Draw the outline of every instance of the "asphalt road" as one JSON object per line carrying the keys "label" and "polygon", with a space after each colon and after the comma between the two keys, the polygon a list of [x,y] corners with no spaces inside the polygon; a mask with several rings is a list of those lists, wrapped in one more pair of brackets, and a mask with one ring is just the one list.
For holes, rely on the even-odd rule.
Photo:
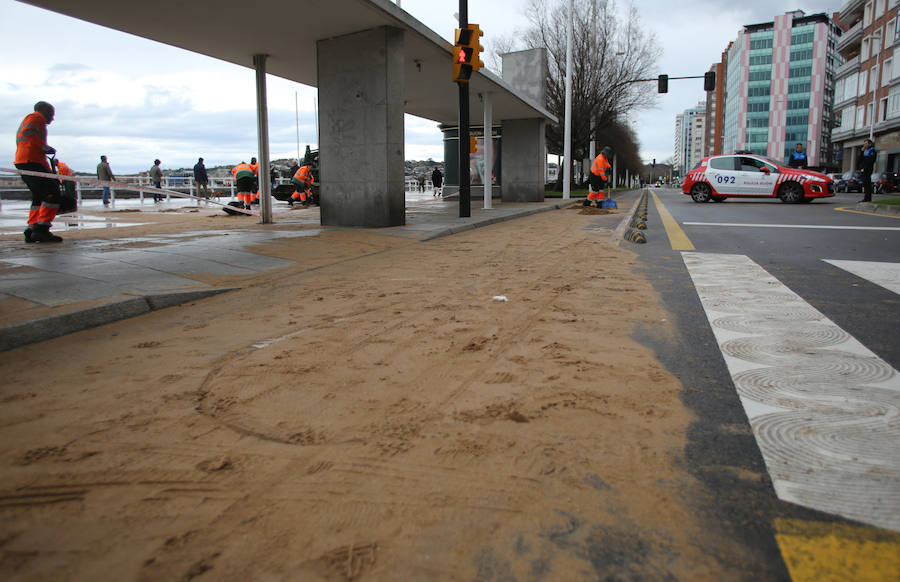
{"label": "asphalt road", "polygon": [[[900,219],[851,212],[859,194],[845,194],[807,204],[788,205],[776,200],[730,199],[722,203],[697,204],[676,189],[652,189],[649,201],[648,244],[632,246],[672,317],[674,333],[666,338],[638,329],[637,339],[653,348],[670,371],[680,377],[685,387],[683,399],[698,417],[689,434],[687,457],[691,469],[713,494],[703,516],[737,542],[753,549],[760,558],[748,570],[748,579],[803,580],[805,573],[840,575],[840,566],[825,564],[836,552],[815,545],[824,530],[841,539],[841,528],[849,528],[869,541],[886,539],[891,551],[897,552],[896,496],[888,489],[889,507],[875,507],[863,491],[869,483],[855,485],[846,479],[866,469],[850,462],[837,477],[822,469],[840,463],[807,458],[807,446],[797,434],[810,434],[829,442],[845,442],[848,434],[833,427],[854,422],[823,413],[820,388],[866,391],[851,383],[838,387],[830,383],[845,372],[830,369],[821,346],[795,347],[798,328],[786,323],[777,340],[764,338],[775,354],[760,355],[755,338],[711,325],[712,318],[739,311],[742,304],[752,311],[740,321],[773,326],[779,317],[812,307],[828,319],[812,324],[841,339],[830,342],[850,345],[869,362],[878,362],[887,377],[888,419],[897,414],[897,369],[900,365],[900,298],[897,293],[846,269],[867,264],[869,273],[895,275],[900,258]],[[814,377],[812,389],[791,386],[767,407],[738,390],[748,374],[767,375],[765,390]],[[876,427],[854,425],[854,438],[868,439],[875,447],[896,438],[894,427],[883,434],[884,423]],[[898,470],[898,455],[888,450],[872,461],[891,476],[875,485],[888,488]],[[826,420],[817,426],[785,423],[785,415],[793,422],[797,416]],[[846,488],[852,498],[858,485],[860,494],[854,499],[829,497],[831,489]],[[766,441],[773,419],[779,420],[779,438]],[[671,238],[662,221],[670,215],[669,228],[682,231],[682,238]],[[878,512],[895,512],[895,521],[879,521]],[[783,297],[801,307],[788,309],[780,303]],[[737,337],[741,342],[736,351],[727,339]],[[833,400],[854,402],[853,397],[833,396]],[[860,566],[875,573],[876,563]],[[827,261],[849,261],[841,268]],[[725,317],[734,325],[737,314]],[[827,370],[816,375],[817,364]]]}

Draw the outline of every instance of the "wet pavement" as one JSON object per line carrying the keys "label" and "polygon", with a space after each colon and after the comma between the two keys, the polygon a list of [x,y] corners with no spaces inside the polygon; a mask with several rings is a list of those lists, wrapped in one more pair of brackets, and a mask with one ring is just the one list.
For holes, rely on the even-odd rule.
{"label": "wet pavement", "polygon": [[[0,351],[56,336],[221,292],[222,288],[203,282],[200,277],[248,275],[287,266],[294,262],[253,252],[248,248],[279,238],[314,236],[322,232],[341,228],[319,227],[318,208],[292,210],[286,203],[274,201],[273,214],[275,226],[301,225],[297,230],[271,228],[268,224],[233,230],[199,230],[174,234],[129,235],[129,226],[153,223],[154,214],[168,212],[193,212],[210,215],[222,212],[218,207],[193,200],[175,198],[159,203],[136,199],[118,199],[113,207],[103,208],[99,200],[85,200],[78,212],[54,220],[54,232],[104,228],[115,229],[114,238],[67,241],[60,244],[25,244],[21,239],[0,241]],[[548,199],[539,203],[503,203],[495,199],[490,210],[473,201],[470,217],[460,219],[458,201],[439,199],[428,193],[407,192],[406,225],[372,230],[383,235],[393,235],[423,241],[570,205],[572,200]],[[0,235],[21,235],[29,207],[27,202],[5,200],[0,207]],[[122,222],[122,212],[142,213],[136,222]],[[625,201],[634,193],[617,195]],[[255,217],[238,218],[253,221]]]}

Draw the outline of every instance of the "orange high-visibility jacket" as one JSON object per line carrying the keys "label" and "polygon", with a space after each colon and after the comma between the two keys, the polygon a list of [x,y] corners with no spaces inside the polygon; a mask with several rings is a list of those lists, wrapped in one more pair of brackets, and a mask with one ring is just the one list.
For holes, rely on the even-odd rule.
{"label": "orange high-visibility jacket", "polygon": [[311,167],[307,165],[304,165],[297,170],[293,176],[292,180],[304,184],[308,186],[312,185],[314,180]]}
{"label": "orange high-visibility jacket", "polygon": [[[60,175],[71,176],[73,175],[73,172],[69,166],[63,162],[57,162],[57,170]],[[60,183],[65,183],[65,180],[60,180]]]}
{"label": "orange high-visibility jacket", "polygon": [[235,180],[246,177],[252,178],[256,175],[251,165],[243,162],[233,167],[232,172],[233,176]]}
{"label": "orange high-visibility jacket", "polygon": [[46,144],[47,138],[47,119],[39,112],[34,112],[25,117],[19,127],[16,137],[16,151],[14,164],[41,163],[49,172],[51,168],[43,148]]}
{"label": "orange high-visibility jacket", "polygon": [[606,170],[611,169],[611,165],[603,153],[597,155],[592,164],[591,171],[592,174],[599,176],[605,180],[606,180]]}

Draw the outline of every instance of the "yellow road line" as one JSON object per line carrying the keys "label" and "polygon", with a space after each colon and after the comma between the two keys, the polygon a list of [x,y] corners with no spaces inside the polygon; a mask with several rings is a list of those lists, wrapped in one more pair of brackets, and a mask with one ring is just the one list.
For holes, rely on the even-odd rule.
{"label": "yellow road line", "polygon": [[695,250],[695,247],[677,222],[663,205],[656,193],[651,190],[650,193],[654,200],[655,205],[659,213],[673,250]]}
{"label": "yellow road line", "polygon": [[876,216],[895,219],[900,218],[900,215],[885,214],[866,211],[857,210],[851,207],[838,207],[833,210],[844,212],[861,214],[871,216]]}
{"label": "yellow road line", "polygon": [[871,527],[780,518],[775,520],[776,539],[793,582],[892,582],[900,580],[900,534]]}

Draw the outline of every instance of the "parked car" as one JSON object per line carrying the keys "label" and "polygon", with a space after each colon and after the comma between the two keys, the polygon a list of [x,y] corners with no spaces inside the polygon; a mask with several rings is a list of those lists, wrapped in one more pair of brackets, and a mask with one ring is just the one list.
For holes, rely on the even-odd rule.
{"label": "parked car", "polygon": [[749,154],[732,154],[706,157],[688,173],[682,187],[684,195],[690,195],[695,202],[721,202],[730,197],[776,197],[787,203],[811,202],[814,198],[834,197],[834,181],[826,175],[815,171],[797,168],[790,168],[765,156]]}
{"label": "parked car", "polygon": [[835,185],[834,188],[836,192],[863,192],[863,175],[861,171],[850,171],[841,175],[839,179],[835,181]]}
{"label": "parked car", "polygon": [[895,173],[874,173],[871,177],[874,193],[879,194],[894,192],[900,190],[900,176]]}

